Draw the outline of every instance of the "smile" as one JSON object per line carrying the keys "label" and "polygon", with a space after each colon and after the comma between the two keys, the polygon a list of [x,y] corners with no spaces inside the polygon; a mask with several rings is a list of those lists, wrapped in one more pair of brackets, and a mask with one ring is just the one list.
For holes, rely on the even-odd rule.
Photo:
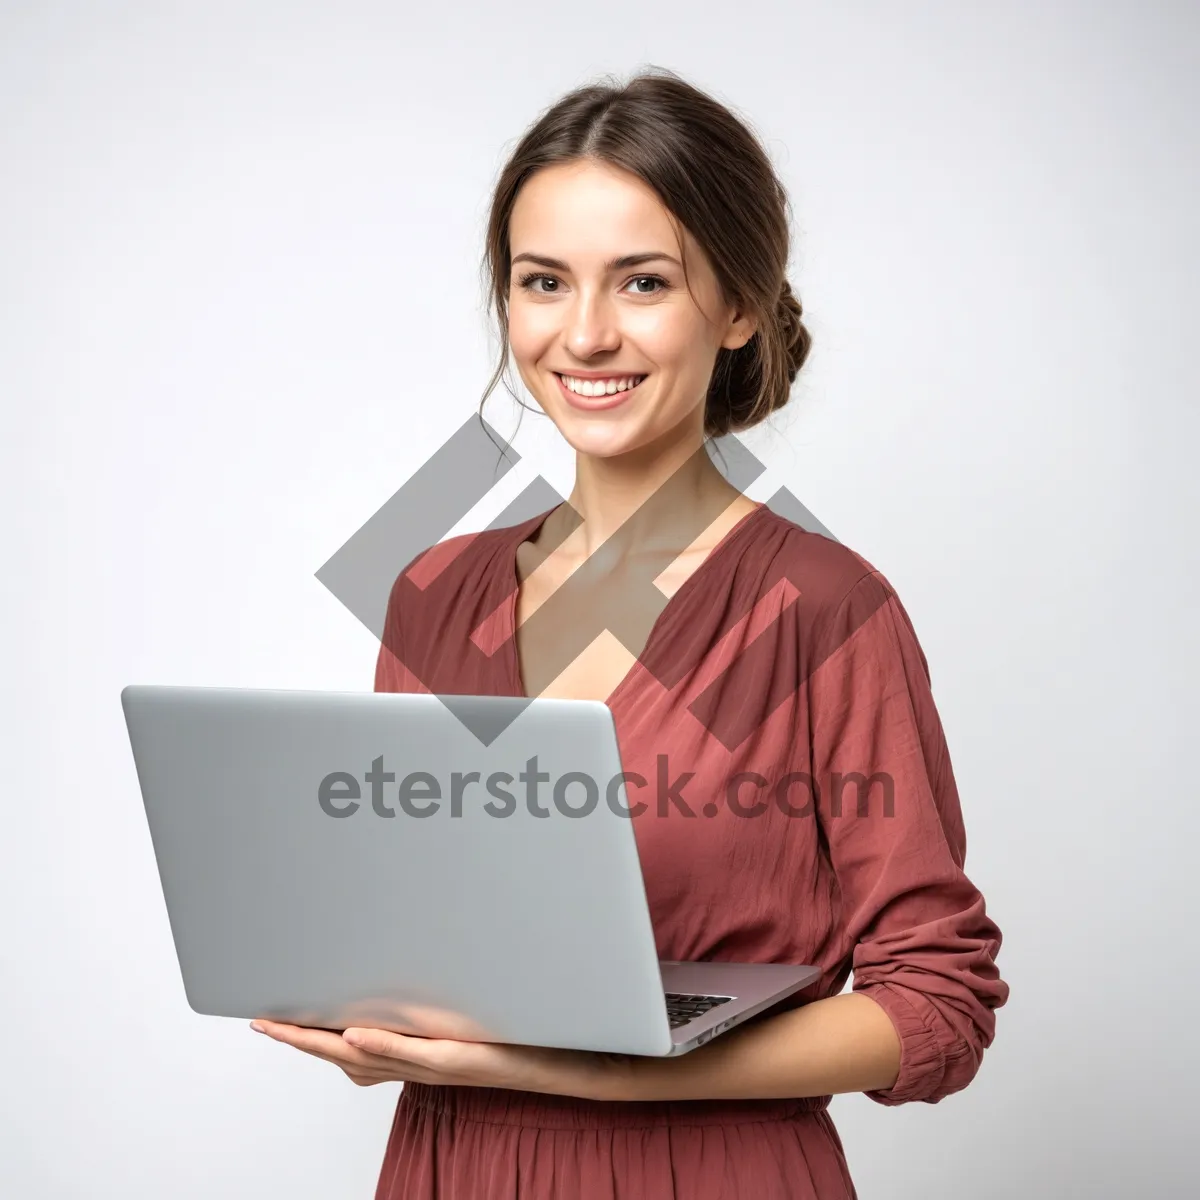
{"label": "smile", "polygon": [[646,375],[614,376],[603,379],[583,379],[554,372],[564,396],[572,406],[590,411],[612,408],[624,402],[645,379]]}

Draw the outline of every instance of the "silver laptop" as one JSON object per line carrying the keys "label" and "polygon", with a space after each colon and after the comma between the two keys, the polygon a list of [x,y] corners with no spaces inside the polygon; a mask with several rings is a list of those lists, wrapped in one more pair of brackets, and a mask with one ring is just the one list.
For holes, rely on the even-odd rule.
{"label": "silver laptop", "polygon": [[338,693],[130,685],[121,698],[187,1000],[198,1013],[241,1018],[265,1017],[328,1030],[368,1025],[420,1035],[657,1056],[687,1052],[815,981],[819,970],[808,965],[658,962],[611,711],[599,701],[379,693]]}

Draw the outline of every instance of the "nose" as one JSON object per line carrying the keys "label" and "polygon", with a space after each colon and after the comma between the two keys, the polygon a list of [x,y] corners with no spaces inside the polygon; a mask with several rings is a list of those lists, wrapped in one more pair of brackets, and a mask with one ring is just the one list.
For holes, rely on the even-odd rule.
{"label": "nose", "polygon": [[602,295],[581,290],[568,310],[565,336],[567,348],[576,359],[584,361],[600,353],[617,349],[621,340],[614,310]]}

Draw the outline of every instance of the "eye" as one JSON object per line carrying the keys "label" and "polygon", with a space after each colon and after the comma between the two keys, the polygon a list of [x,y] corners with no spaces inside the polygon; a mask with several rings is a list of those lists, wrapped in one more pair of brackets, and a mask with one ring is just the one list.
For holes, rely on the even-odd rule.
{"label": "eye", "polygon": [[642,275],[630,280],[630,284],[637,284],[646,282],[650,282],[658,285],[653,291],[645,290],[637,290],[636,294],[649,296],[657,294],[659,291],[669,289],[669,284],[665,279],[656,275]]}
{"label": "eye", "polygon": [[533,286],[542,279],[557,285],[559,281],[554,277],[544,273],[532,272],[520,276],[518,282],[522,289],[539,294],[554,294]]}

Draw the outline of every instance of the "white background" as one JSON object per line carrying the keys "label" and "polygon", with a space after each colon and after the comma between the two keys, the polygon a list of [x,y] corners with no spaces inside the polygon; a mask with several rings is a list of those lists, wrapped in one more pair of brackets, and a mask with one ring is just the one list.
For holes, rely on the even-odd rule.
{"label": "white background", "polygon": [[[886,1109],[855,1095],[832,1107],[863,1200],[1195,1194],[1197,780],[1184,740],[1195,725],[1196,472],[1198,8],[1190,3],[645,3],[487,5],[0,3],[0,471],[4,538],[0,1006],[0,1192],[16,1197],[368,1197],[373,1191],[396,1090],[358,1090],[331,1067],[186,1007],[117,696],[127,682],[369,689],[377,645],[313,573],[475,409],[493,362],[477,276],[489,190],[506,152],[541,109],[578,82],[652,63],[673,68],[745,114],[768,143],[796,207],[793,280],[816,341],[788,411],[751,443],[772,466],[750,493],[761,500],[784,483],[840,538],[888,574],[917,625],[950,744],[969,834],[967,868],[1006,935],[999,962],[1013,994],[976,1082],[941,1104]],[[542,418],[526,413],[515,441],[526,459],[460,528],[481,528],[538,471],[566,493],[573,464]],[[499,390],[485,412],[506,436],[517,430],[515,405]]]}

